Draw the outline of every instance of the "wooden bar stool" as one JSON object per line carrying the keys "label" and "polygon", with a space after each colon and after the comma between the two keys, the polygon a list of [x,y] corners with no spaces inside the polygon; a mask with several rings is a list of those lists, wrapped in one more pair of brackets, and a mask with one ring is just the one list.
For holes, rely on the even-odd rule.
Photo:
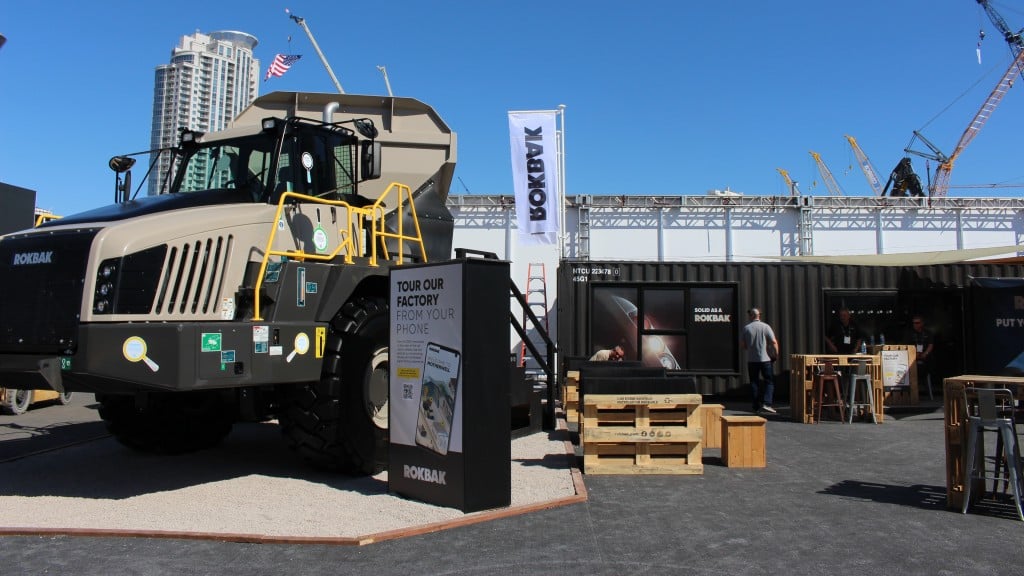
{"label": "wooden bar stool", "polygon": [[838,359],[827,358],[822,360],[821,368],[814,374],[812,386],[812,396],[816,398],[815,413],[815,423],[820,423],[822,407],[838,407],[841,422],[845,422],[845,405],[841,390],[840,373],[835,370],[835,364],[838,363]]}

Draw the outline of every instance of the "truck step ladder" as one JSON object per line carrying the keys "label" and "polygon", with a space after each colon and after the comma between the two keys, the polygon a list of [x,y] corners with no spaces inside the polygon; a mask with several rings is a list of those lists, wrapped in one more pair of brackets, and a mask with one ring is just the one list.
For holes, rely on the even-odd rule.
{"label": "truck step ladder", "polygon": [[[549,333],[549,325],[547,316],[548,304],[546,293],[546,271],[544,263],[528,263],[528,269],[527,280],[525,288],[525,298],[529,308],[536,317],[545,333]],[[525,340],[521,345],[520,356],[520,366],[529,368],[536,368],[536,366],[528,366],[528,360],[532,358],[529,353]],[[536,327],[524,310],[522,321],[523,328],[528,334],[531,328],[536,331]],[[535,346],[539,348],[543,343],[542,338],[532,339]]]}

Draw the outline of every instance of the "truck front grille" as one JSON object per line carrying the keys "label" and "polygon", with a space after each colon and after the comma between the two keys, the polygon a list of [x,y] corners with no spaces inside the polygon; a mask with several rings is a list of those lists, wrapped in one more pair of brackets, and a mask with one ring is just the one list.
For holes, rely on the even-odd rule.
{"label": "truck front grille", "polygon": [[0,241],[0,352],[20,353],[71,354],[76,348],[86,267],[92,243],[99,229],[79,229],[54,232],[37,231],[9,236]]}
{"label": "truck front grille", "polygon": [[184,242],[169,246],[157,295],[153,313],[158,316],[206,315],[219,310],[223,282],[233,241],[231,234]]}

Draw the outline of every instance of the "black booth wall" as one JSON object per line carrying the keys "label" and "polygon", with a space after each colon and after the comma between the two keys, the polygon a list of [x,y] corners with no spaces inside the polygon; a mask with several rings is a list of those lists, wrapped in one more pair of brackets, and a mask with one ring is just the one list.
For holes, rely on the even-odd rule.
{"label": "black booth wall", "polygon": [[[1024,265],[1015,263],[964,263],[909,267],[869,266],[786,262],[645,262],[562,260],[558,272],[558,345],[561,356],[589,356],[596,344],[590,341],[592,308],[591,287],[684,285],[700,283],[708,285],[734,286],[736,298],[733,323],[737,330],[746,323],[745,311],[752,306],[761,307],[764,319],[775,328],[784,355],[776,365],[778,382],[776,396],[788,397],[788,355],[796,353],[817,354],[825,352],[824,333],[833,308],[847,295],[880,295],[895,305],[877,320],[877,331],[887,333],[887,343],[897,343],[905,327],[894,324],[914,313],[924,313],[937,323],[945,344],[951,348],[942,370],[961,373],[971,367],[968,285],[974,277],[1024,277]],[[742,357],[737,347],[733,367],[727,370],[709,371],[683,368],[683,372],[696,375],[700,394],[735,395],[748,390]],[[739,334],[734,330],[726,338],[735,339]],[[723,341],[722,346],[732,346],[732,342]]]}
{"label": "black booth wall", "polygon": [[0,213],[0,235],[31,228],[34,223],[34,217],[36,193],[31,190],[8,184],[0,183],[0,206],[4,206]]}

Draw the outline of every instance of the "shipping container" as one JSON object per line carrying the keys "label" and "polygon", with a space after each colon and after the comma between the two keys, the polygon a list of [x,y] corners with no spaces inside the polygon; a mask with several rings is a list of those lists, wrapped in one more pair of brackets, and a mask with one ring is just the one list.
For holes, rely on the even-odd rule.
{"label": "shipping container", "polygon": [[1024,278],[1024,265],[1019,262],[974,262],[921,266],[848,265],[806,262],[635,262],[562,259],[558,268],[557,332],[560,357],[587,356],[601,348],[623,345],[629,358],[695,376],[702,394],[739,395],[749,391],[739,337],[750,307],[759,307],[763,320],[773,326],[783,352],[776,366],[776,397],[787,401],[790,354],[826,354],[825,333],[840,308],[849,308],[866,341],[895,344],[907,342],[913,315],[922,315],[935,339],[937,363],[932,370],[936,377],[968,373],[975,367],[970,290],[971,278]]}

